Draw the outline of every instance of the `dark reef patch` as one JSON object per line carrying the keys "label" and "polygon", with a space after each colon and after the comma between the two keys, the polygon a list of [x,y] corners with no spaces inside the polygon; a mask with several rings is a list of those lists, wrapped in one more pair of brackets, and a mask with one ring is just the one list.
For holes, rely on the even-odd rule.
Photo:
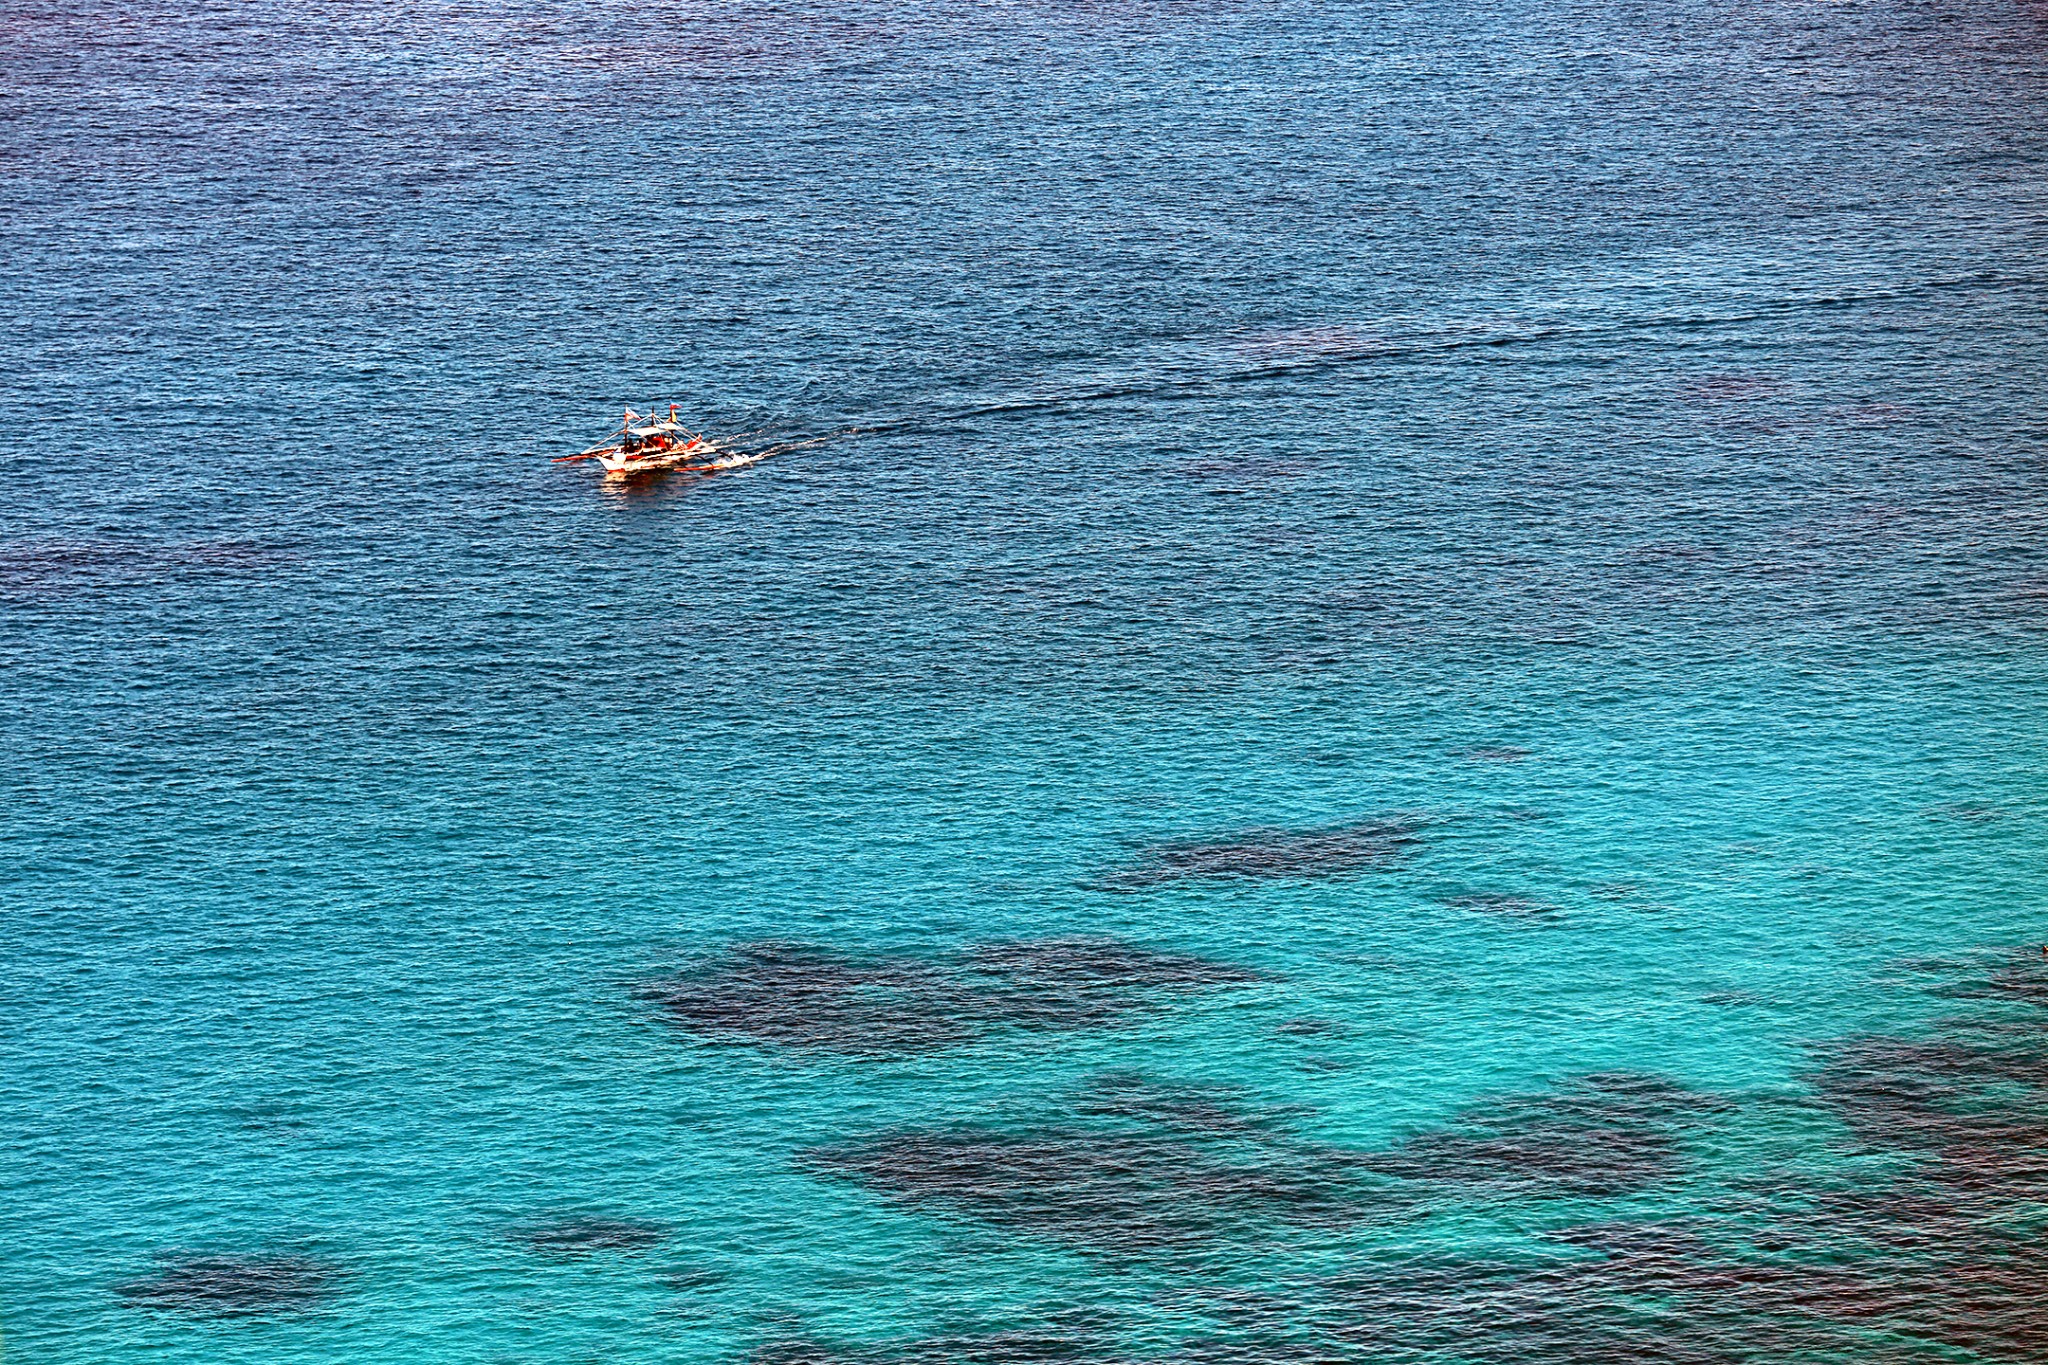
{"label": "dark reef patch", "polygon": [[1858,1151],[1895,1157],[1877,1176],[1795,1180],[1777,1189],[1769,1216],[1747,1227],[1664,1236],[1654,1229],[1592,1230],[1573,1240],[1604,1252],[1605,1259],[1575,1273],[1601,1294],[1666,1297],[1688,1328],[1729,1320],[1779,1324],[1783,1339],[1818,1343],[1863,1359],[1918,1360],[1960,1349],[1988,1361],[2030,1362],[2048,1358],[2048,1316],[2040,1311],[2040,1290],[2048,1278],[2048,966],[2024,952],[1995,967],[1953,967],[1935,987],[1937,996],[2018,1003],[2027,1014],[1944,1019],[1927,1037],[1859,1036],[1816,1045],[1809,1080],[1819,1106],[1841,1122]]}
{"label": "dark reef patch", "polygon": [[1297,1059],[1294,1064],[1295,1070],[1324,1073],[1347,1071],[1356,1069],[1357,1063],[1345,1058],[1318,1054],[1305,1056]]}
{"label": "dark reef patch", "polygon": [[582,1256],[605,1252],[633,1252],[646,1250],[664,1243],[672,1237],[672,1230],[660,1224],[635,1220],[590,1216],[579,1216],[523,1225],[509,1234],[513,1240],[539,1253],[560,1256]]}
{"label": "dark reef patch", "polygon": [[1643,1189],[1678,1175],[1685,1166],[1675,1133],[1702,1114],[1732,1108],[1729,1100],[1688,1090],[1656,1076],[1617,1073],[1586,1076],[1559,1090],[1545,1094],[1502,1098],[1463,1112],[1452,1129],[1418,1135],[1391,1152],[1374,1155],[1368,1165],[1379,1173],[1499,1196],[1606,1196]]}
{"label": "dark reef patch", "polygon": [[1553,916],[1557,911],[1556,907],[1534,898],[1510,893],[1490,891],[1458,893],[1446,896],[1439,902],[1449,908],[1499,916],[1527,918],[1543,918]]}
{"label": "dark reef patch", "polygon": [[[2048,1029],[2048,967],[2024,952],[1995,968],[1959,969],[1936,989],[1941,996],[2019,1002],[2031,1017],[1950,1018],[1927,1037],[1862,1036],[1816,1046],[1810,1081],[1818,1106],[1841,1122],[1859,1150],[1899,1158],[1873,1176],[1796,1176],[1765,1186],[1771,1205],[1740,1221],[1608,1225],[1557,1234],[1557,1240],[1598,1253],[1597,1258],[1476,1279],[1431,1301],[1381,1299],[1372,1323],[1323,1322],[1331,1335],[1386,1347],[1421,1344],[1447,1330],[1475,1334],[1461,1353],[1479,1361],[1537,1359],[1706,1361],[1797,1358],[1802,1352],[1862,1360],[1920,1361],[1963,1350],[1984,1361],[2035,1362],[2048,1357],[2048,1317],[2039,1310],[2041,1286],[2048,1283]],[[1631,1305],[1662,1304],[1647,1318]]]}
{"label": "dark reef patch", "polygon": [[1262,975],[1248,969],[1187,954],[1161,952],[1111,938],[1073,937],[985,944],[970,950],[964,967],[978,989],[970,990],[970,1006],[982,1019],[1019,1026],[1057,1029],[1096,1026],[1148,1003],[1152,993],[1175,994],[1256,983]]}
{"label": "dark reef patch", "polygon": [[116,1286],[116,1292],[133,1303],[198,1316],[237,1317],[309,1311],[330,1296],[344,1275],[337,1267],[317,1259],[298,1255],[246,1255],[171,1251],[158,1254],[159,1269],[148,1277]]}
{"label": "dark reef patch", "polygon": [[1922,813],[1927,819],[1939,821],[1984,824],[1995,823],[2007,818],[2008,812],[1996,806],[1980,803],[1949,803],[1928,808]]}
{"label": "dark reef patch", "polygon": [[1341,1037],[1349,1032],[1348,1027],[1340,1021],[1320,1018],[1305,1017],[1286,1020],[1275,1026],[1274,1031],[1283,1035],[1309,1037]]}
{"label": "dark reef patch", "polygon": [[[1933,1359],[2026,1365],[2048,1359],[2048,1317],[2039,1306],[2048,1277],[2048,968],[2035,945],[2002,961],[1925,964],[1933,995],[1977,1005],[1970,1016],[1939,1018],[1918,1037],[1864,1035],[1813,1045],[1808,1095],[1760,1099],[1806,1131],[1818,1118],[1837,1122],[1850,1164],[1781,1166],[1726,1185],[1731,1202],[1711,1215],[1581,1225],[1548,1234],[1555,1255],[1532,1250],[1517,1262],[1445,1255],[1379,1260],[1263,1286],[1195,1284],[1156,1303],[1169,1322],[1127,1339],[1086,1331],[927,1338],[888,1346],[759,1357],[765,1362],[1069,1361],[1105,1365],[1261,1365],[1265,1362],[1460,1361],[1473,1365],[1748,1365],[1806,1359],[1916,1365]],[[1628,1194],[1685,1174],[1688,1140],[1709,1138],[1738,1103],[1643,1074],[1589,1074],[1546,1093],[1487,1101],[1389,1151],[1367,1152],[1307,1142],[1289,1127],[1298,1110],[1248,1107],[1242,1096],[1121,1073],[1100,1077],[1036,1127],[895,1132],[806,1154],[813,1170],[862,1183],[902,1206],[974,1219],[1097,1254],[1146,1257],[1211,1272],[1219,1263],[1201,1253],[1282,1247],[1302,1229],[1411,1217],[1457,1199],[1483,1203]]]}
{"label": "dark reef patch", "polygon": [[1061,1365],[1112,1365],[1132,1359],[1116,1353],[1109,1337],[1098,1329],[1045,1327],[970,1334],[950,1334],[883,1344],[846,1344],[803,1339],[767,1343],[749,1354],[748,1365]]}
{"label": "dark reef patch", "polygon": [[[1981,976],[1972,974],[1944,983],[1938,992],[1948,998],[1979,1001],[1999,1001],[2029,1006],[2048,1012],[2048,949],[2028,948],[2016,952],[2004,965]],[[2036,1014],[2022,1021],[2015,1021],[2019,1031],[2038,1033],[2048,1028],[2048,1017]]]}
{"label": "dark reef patch", "polygon": [[1254,970],[1187,954],[1160,951],[1109,937],[1076,936],[986,943],[947,958],[856,957],[809,945],[772,941],[737,945],[717,961],[641,989],[671,1020],[708,1039],[865,1054],[908,1054],[957,1046],[998,1027],[1062,1030],[1108,1027],[1134,1013],[1161,1007],[1176,997],[1256,983],[1267,978]]}
{"label": "dark reef patch", "polygon": [[897,1205],[975,1220],[1094,1252],[1167,1257],[1212,1242],[1271,1243],[1305,1227],[1333,1228],[1406,1213],[1449,1190],[1483,1199],[1603,1196],[1637,1190],[1675,1175],[1683,1166],[1670,1127],[1727,1103],[1646,1075],[1587,1076],[1550,1094],[1502,1099],[1462,1114],[1455,1129],[1420,1135],[1392,1151],[1365,1151],[1304,1139],[1290,1125],[1306,1111],[1296,1107],[1255,1107],[1233,1092],[1165,1083],[1127,1072],[1098,1078],[1028,1127],[967,1126],[894,1131],[805,1151],[801,1162],[820,1174],[857,1182]]}
{"label": "dark reef patch", "polygon": [[722,959],[696,971],[649,985],[642,990],[675,1022],[707,1038],[855,1052],[915,1052],[966,1042],[973,1032],[961,1009],[963,989],[956,975],[933,963],[907,958],[853,958],[811,945],[769,941],[734,945]]}
{"label": "dark reef patch", "polygon": [[1298,1139],[1282,1125],[1292,1111],[1246,1109],[1235,1095],[1117,1073],[1099,1078],[1039,1123],[1027,1127],[963,1126],[923,1130],[900,1130],[808,1150],[800,1158],[813,1171],[858,1183],[901,1206],[979,1221],[1097,1253],[1166,1256],[1224,1237],[1236,1242],[1267,1240],[1285,1228],[1341,1226],[1365,1215],[1383,1196],[1359,1182],[1361,1153]]}
{"label": "dark reef patch", "polygon": [[1251,828],[1214,840],[1164,842],[1143,847],[1131,864],[1104,877],[1100,884],[1112,890],[1137,890],[1184,880],[1301,880],[1337,877],[1389,866],[1397,862],[1418,841],[1422,822],[1411,817],[1391,816],[1320,829]]}
{"label": "dark reef patch", "polygon": [[1698,998],[1701,1003],[1730,1008],[1744,1008],[1758,1006],[1766,1003],[1765,997],[1751,991],[1739,989],[1727,989],[1703,993]]}
{"label": "dark reef patch", "polygon": [[805,1154],[813,1169],[857,1182],[904,1206],[959,1214],[1086,1250],[1157,1254],[1223,1237],[1252,1238],[1273,1224],[1340,1225],[1357,1217],[1352,1165],[1343,1155],[1280,1154],[1262,1150],[1235,1161],[1192,1136],[1153,1132],[1107,1132],[1081,1127],[1049,1127],[1022,1134],[970,1130],[901,1132]]}
{"label": "dark reef patch", "polygon": [[1517,746],[1503,745],[1475,747],[1464,752],[1463,756],[1467,761],[1505,763],[1519,763],[1531,757],[1531,750]]}

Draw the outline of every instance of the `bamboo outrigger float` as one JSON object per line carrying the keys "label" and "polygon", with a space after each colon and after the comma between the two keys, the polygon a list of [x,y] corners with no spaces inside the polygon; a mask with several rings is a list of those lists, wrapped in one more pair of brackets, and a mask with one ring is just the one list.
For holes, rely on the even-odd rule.
{"label": "bamboo outrigger float", "polygon": [[556,459],[555,463],[568,464],[590,459],[597,460],[608,476],[625,477],[645,472],[668,471],[707,472],[727,466],[716,461],[723,452],[712,441],[683,427],[676,421],[677,405],[671,405],[666,420],[657,420],[652,412],[640,415],[626,408],[620,431],[601,444],[577,454]]}

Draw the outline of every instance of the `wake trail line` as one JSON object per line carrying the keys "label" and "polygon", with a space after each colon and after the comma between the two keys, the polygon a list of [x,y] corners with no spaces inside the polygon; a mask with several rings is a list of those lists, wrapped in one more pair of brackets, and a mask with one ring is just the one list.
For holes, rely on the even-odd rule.
{"label": "wake trail line", "polygon": [[1447,335],[1362,340],[1351,346],[1326,347],[1292,360],[1270,360],[1217,373],[1138,376],[1119,382],[1012,396],[920,414],[878,418],[777,447],[778,452],[850,436],[938,430],[965,420],[1049,411],[1137,397],[1158,398],[1191,397],[1264,380],[1333,372],[1376,362],[1390,363],[1469,349],[1501,348],[1556,340],[1642,334],[1662,330],[1697,331],[1811,311],[1829,310],[1982,286],[2043,285],[2048,281],[1987,271],[1884,288],[1761,300],[1743,309],[1719,312],[1670,311],[1600,322],[1542,325],[1502,332],[1457,332]]}
{"label": "wake trail line", "polygon": [[[1351,345],[1318,346],[1313,353],[1290,359],[1268,359],[1215,372],[1134,374],[1120,380],[1004,396],[916,413],[882,414],[825,431],[781,440],[756,451],[738,452],[712,467],[723,471],[858,436],[937,432],[974,419],[1050,412],[1134,398],[1188,399],[1270,380],[1335,373],[1373,363],[1395,364],[1468,349],[1497,349],[1552,341],[1643,335],[1658,331],[1695,332],[1811,311],[1817,312],[1983,286],[2044,285],[2047,281],[1986,271],[1883,288],[1757,300],[1745,308],[1716,312],[1671,311],[1581,323],[1538,324],[1510,330],[1453,329],[1404,337],[1360,339]],[[722,442],[744,441],[769,434],[764,430],[722,438]]]}

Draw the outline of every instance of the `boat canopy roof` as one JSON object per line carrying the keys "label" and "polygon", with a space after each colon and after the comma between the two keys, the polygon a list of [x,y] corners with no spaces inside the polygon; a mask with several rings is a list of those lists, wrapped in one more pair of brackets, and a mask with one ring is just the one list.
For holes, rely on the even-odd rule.
{"label": "boat canopy roof", "polygon": [[643,436],[679,432],[684,430],[679,424],[669,421],[664,421],[656,423],[628,428],[629,433],[636,436]]}

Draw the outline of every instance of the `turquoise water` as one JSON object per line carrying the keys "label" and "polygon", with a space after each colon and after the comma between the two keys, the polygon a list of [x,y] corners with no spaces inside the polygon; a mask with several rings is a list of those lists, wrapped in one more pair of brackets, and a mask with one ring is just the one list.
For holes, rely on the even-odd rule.
{"label": "turquoise water", "polygon": [[[89,5],[11,20],[24,41],[7,189],[11,499],[0,517],[8,954],[0,1330],[17,1361],[1799,1361],[2048,1360],[2033,1310],[2048,1134],[2044,852],[2042,33],[2036,10],[1974,4],[1632,10],[1177,6],[118,13]],[[766,460],[727,475],[622,486],[552,464],[635,404],[674,401]]]}

